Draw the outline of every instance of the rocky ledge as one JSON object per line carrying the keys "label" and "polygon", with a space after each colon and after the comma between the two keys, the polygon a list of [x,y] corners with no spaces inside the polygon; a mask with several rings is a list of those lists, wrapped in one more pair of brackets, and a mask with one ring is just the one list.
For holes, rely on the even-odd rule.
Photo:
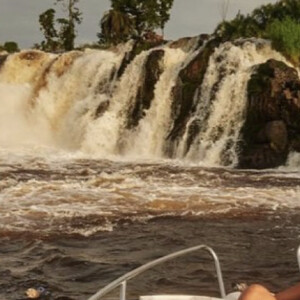
{"label": "rocky ledge", "polygon": [[296,151],[300,152],[300,81],[296,69],[288,66],[282,62],[274,60],[270,60],[265,63],[257,66],[248,84],[248,100],[246,114],[246,119],[241,134],[241,138],[239,158],[239,167],[260,169],[277,167],[285,163],[290,151]]}

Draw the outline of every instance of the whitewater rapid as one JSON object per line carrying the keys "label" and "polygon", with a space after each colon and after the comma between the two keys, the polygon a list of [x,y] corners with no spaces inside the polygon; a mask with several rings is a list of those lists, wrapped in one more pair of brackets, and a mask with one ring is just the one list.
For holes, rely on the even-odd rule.
{"label": "whitewater rapid", "polygon": [[298,172],[288,172],[284,170],[258,172],[190,166],[168,162],[153,163],[149,162],[139,163],[102,160],[95,160],[68,158],[61,159],[15,158],[15,162],[2,160],[3,156],[0,160],[0,232],[33,232],[38,231],[42,235],[49,235],[58,233],[90,235],[96,232],[111,230],[121,221],[145,221],[156,217],[171,216],[179,216],[187,218],[199,217],[204,218],[233,218],[245,215],[273,214],[283,210],[291,210],[295,211],[299,209],[300,183],[300,176]]}
{"label": "whitewater rapid", "polygon": [[[174,92],[180,73],[203,49],[196,38],[188,49],[175,48],[168,45],[142,52],[131,61],[127,59],[132,47],[131,42],[111,51],[97,50],[74,51],[62,54],[52,54],[31,50],[9,55],[0,67],[0,232],[31,232],[38,231],[45,235],[59,233],[89,235],[99,231],[112,230],[120,220],[143,221],[162,216],[201,217],[223,216],[228,217],[265,213],[271,214],[279,210],[299,209],[300,177],[298,170],[300,163],[299,154],[291,153],[287,166],[276,170],[256,171],[244,171],[231,169],[237,162],[237,145],[246,107],[246,86],[255,66],[271,58],[283,60],[282,56],[273,50],[268,42],[246,40],[220,45],[211,56],[202,84],[198,86],[193,97],[195,108],[191,113],[179,143],[173,146],[171,158],[166,152],[167,137],[175,121],[173,108]],[[131,123],[132,111],[138,106],[141,87],[147,76],[146,67],[149,57],[162,50],[163,56],[157,61],[160,71],[149,106],[140,112],[141,118]],[[202,126],[188,147],[189,132],[195,121]]]}
{"label": "whitewater rapid", "polygon": [[[46,148],[53,148],[57,151],[82,152],[93,157],[106,158],[113,156],[142,159],[163,159],[169,157],[165,151],[167,137],[173,125],[173,112],[171,108],[174,100],[173,89],[176,85],[179,73],[204,47],[196,47],[198,42],[196,38],[193,45],[187,50],[167,46],[142,52],[129,62],[122,75],[118,77],[118,73],[133,45],[129,43],[112,51],[96,50],[75,51],[57,55],[32,50],[10,55],[2,64],[0,71],[0,87],[1,107],[0,136],[1,146],[15,150],[28,147],[40,148],[42,152]],[[203,82],[196,91],[193,99],[196,109],[192,112],[179,145],[174,145],[172,152],[176,158],[207,166],[234,166],[237,162],[237,144],[244,117],[246,102],[246,87],[254,66],[272,58],[284,60],[282,56],[273,50],[267,41],[244,41],[219,45],[210,58]],[[140,100],[139,91],[146,74],[145,64],[151,53],[158,50],[163,50],[163,56],[159,63],[161,73],[155,85],[150,107],[142,111],[143,116],[134,127],[128,127],[130,113]],[[187,143],[190,127],[195,121],[202,125],[191,145]]]}

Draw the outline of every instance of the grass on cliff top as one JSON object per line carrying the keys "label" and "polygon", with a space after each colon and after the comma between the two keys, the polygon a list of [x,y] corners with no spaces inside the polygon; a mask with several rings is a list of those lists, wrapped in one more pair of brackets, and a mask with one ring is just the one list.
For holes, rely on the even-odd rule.
{"label": "grass on cliff top", "polygon": [[298,65],[300,61],[300,23],[288,17],[281,21],[276,19],[273,23],[268,25],[266,30],[265,37],[271,40],[274,48],[288,58],[294,64]]}
{"label": "grass on cliff top", "polygon": [[254,10],[251,14],[245,15],[238,13],[234,19],[230,21],[225,21],[218,25],[215,31],[215,35],[219,37],[223,41],[228,41],[240,38],[246,38],[253,37],[270,39],[275,49],[280,52],[295,64],[299,65],[300,57],[300,0],[280,0],[273,4],[264,5]]}

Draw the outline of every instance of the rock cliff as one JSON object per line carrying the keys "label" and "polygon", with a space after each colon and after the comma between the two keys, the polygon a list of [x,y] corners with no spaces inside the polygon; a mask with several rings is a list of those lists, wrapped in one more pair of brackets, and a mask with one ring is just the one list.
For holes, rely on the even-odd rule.
{"label": "rock cliff", "polygon": [[300,151],[300,81],[296,69],[288,66],[282,62],[274,60],[269,60],[265,63],[257,66],[256,69],[248,83],[248,100],[246,114],[246,119],[241,134],[242,141],[240,146],[239,163],[239,167],[244,168],[253,168],[257,169],[277,167],[285,163],[289,152],[292,151]]}

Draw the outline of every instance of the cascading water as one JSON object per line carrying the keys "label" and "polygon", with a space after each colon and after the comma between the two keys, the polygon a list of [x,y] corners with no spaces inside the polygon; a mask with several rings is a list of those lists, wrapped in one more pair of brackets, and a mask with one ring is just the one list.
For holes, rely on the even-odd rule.
{"label": "cascading water", "polygon": [[[2,117],[0,137],[4,145],[7,134],[15,145],[22,144],[22,135],[27,144],[31,139],[44,145],[86,153],[107,159],[108,155],[120,155],[128,157],[153,158],[158,159],[164,157],[164,145],[173,120],[171,106],[173,99],[172,90],[176,83],[179,73],[196,54],[204,48],[197,49],[193,45],[187,52],[166,46],[161,49],[165,52],[160,63],[161,72],[154,87],[153,98],[148,108],[144,108],[140,119],[134,127],[127,126],[130,111],[137,100],[139,89],[146,72],[145,67],[146,61],[154,50],[144,51],[129,64],[120,79],[116,75],[125,55],[130,50],[131,44],[115,51],[86,50],[85,52],[73,51],[59,56],[36,51],[24,52],[10,56],[4,63],[0,72],[2,102],[1,115],[12,115],[12,110],[18,113],[10,118],[12,134],[8,134],[6,117]],[[185,133],[178,147],[176,157],[207,165],[235,165],[237,161],[237,144],[241,127],[244,121],[244,113],[246,102],[246,88],[253,66],[272,58],[284,60],[278,53],[272,50],[268,42],[256,40],[222,44],[211,55],[202,85],[196,91],[194,97],[196,108],[186,126]],[[192,138],[192,143],[188,145],[190,129],[196,121],[199,126],[199,132]],[[5,89],[15,89],[14,100],[5,99]]]}
{"label": "cascading water", "polygon": [[124,129],[124,125],[126,117],[127,108],[136,97],[138,86],[143,70],[143,66],[148,54],[145,52],[135,58],[133,62],[127,67],[113,95],[111,95],[110,104],[108,108],[101,117],[91,122],[88,126],[86,135],[82,145],[82,150],[104,157],[111,154],[118,154],[118,143]]}
{"label": "cascading water", "polygon": [[272,49],[270,43],[262,40],[248,41],[242,40],[233,44],[229,42],[221,45],[210,58],[209,65],[204,78],[203,83],[195,100],[198,104],[195,114],[190,120],[184,137],[178,155],[183,155],[182,149],[186,149],[186,144],[189,132],[189,128],[194,122],[198,122],[200,129],[191,146],[186,156],[188,160],[200,162],[205,165],[215,166],[224,165],[236,166],[237,162],[237,145],[241,128],[244,123],[247,92],[247,84],[253,71],[253,66],[260,64],[272,58],[286,61],[281,55]]}
{"label": "cascading water", "polygon": [[[262,171],[225,168],[236,164],[238,139],[245,116],[247,82],[255,66],[271,58],[285,60],[264,41],[246,40],[218,45],[209,40],[199,48],[201,41],[196,39],[179,49],[180,43],[166,45],[142,52],[133,58],[134,46],[130,43],[117,49],[74,51],[62,54],[51,54],[38,51],[23,51],[17,54],[0,57],[0,254],[1,261],[0,280],[0,299],[23,299],[26,288],[45,286],[53,299],[86,299],[102,285],[157,255],[169,252],[171,247],[207,242],[221,249],[224,254],[244,249],[244,258],[252,263],[251,270],[265,270],[267,277],[276,257],[277,273],[285,275],[275,283],[284,285],[289,279],[285,274],[293,274],[293,264],[286,262],[285,257],[298,242],[300,207],[299,154],[291,154],[286,168]],[[192,294],[199,291],[198,271],[204,267],[202,259],[200,265],[192,263],[192,268],[183,267],[189,274],[189,283],[182,290]],[[234,282],[246,274],[239,269],[241,256],[228,255],[230,280]],[[141,291],[160,287],[166,283],[155,273],[153,279],[138,284]],[[167,289],[172,292],[178,290],[178,268],[174,278],[170,278]],[[261,244],[275,255],[256,256]],[[205,279],[200,287],[209,291],[210,282]],[[277,252],[279,244],[285,245],[280,259]],[[248,277],[256,281],[257,271]]]}
{"label": "cascading water", "polygon": [[[119,68],[124,56],[132,45],[128,44],[122,48],[115,51],[99,51],[87,50],[83,52],[75,51],[63,54],[59,56],[36,51],[26,51],[10,56],[2,67],[0,74],[1,86],[1,96],[3,103],[0,110],[1,114],[6,116],[14,126],[12,127],[2,119],[1,124],[0,137],[9,136],[8,142],[3,138],[2,146],[14,139],[14,147],[20,146],[25,143],[33,143],[38,147],[47,146],[64,149],[80,149],[87,125],[96,117],[98,107],[109,101],[114,88],[114,75]],[[13,128],[13,132],[9,131]]]}
{"label": "cascading water", "polygon": [[170,124],[170,115],[171,113],[170,108],[172,100],[171,89],[175,85],[179,70],[182,68],[184,62],[188,55],[188,54],[179,49],[167,49],[165,51],[163,61],[163,72],[160,77],[160,78],[155,87],[154,97],[150,109],[146,112],[145,116],[141,121],[138,127],[132,132],[127,135],[127,154],[129,155],[145,157],[163,157],[163,146],[166,134]]}
{"label": "cascading water", "polygon": [[[60,147],[74,149],[80,148],[87,126],[96,116],[97,108],[102,104],[110,100],[113,86],[113,73],[118,69],[124,54],[117,54],[106,51],[86,51],[84,54],[70,53],[62,55],[53,65],[51,71],[47,77],[47,83],[45,87],[40,90],[35,102],[35,110],[37,114],[42,114],[48,121],[52,131],[56,138],[56,142]],[[60,71],[61,66],[67,64],[67,68]]]}
{"label": "cascading water", "polygon": [[43,73],[55,56],[38,51],[26,51],[9,56],[1,67],[0,78],[0,90],[1,104],[0,113],[1,117],[0,124],[0,139],[2,147],[12,147],[17,148],[34,143],[43,144],[50,140],[50,132],[46,129],[48,125],[39,115],[35,117],[30,114],[32,97],[35,86],[42,76]]}

